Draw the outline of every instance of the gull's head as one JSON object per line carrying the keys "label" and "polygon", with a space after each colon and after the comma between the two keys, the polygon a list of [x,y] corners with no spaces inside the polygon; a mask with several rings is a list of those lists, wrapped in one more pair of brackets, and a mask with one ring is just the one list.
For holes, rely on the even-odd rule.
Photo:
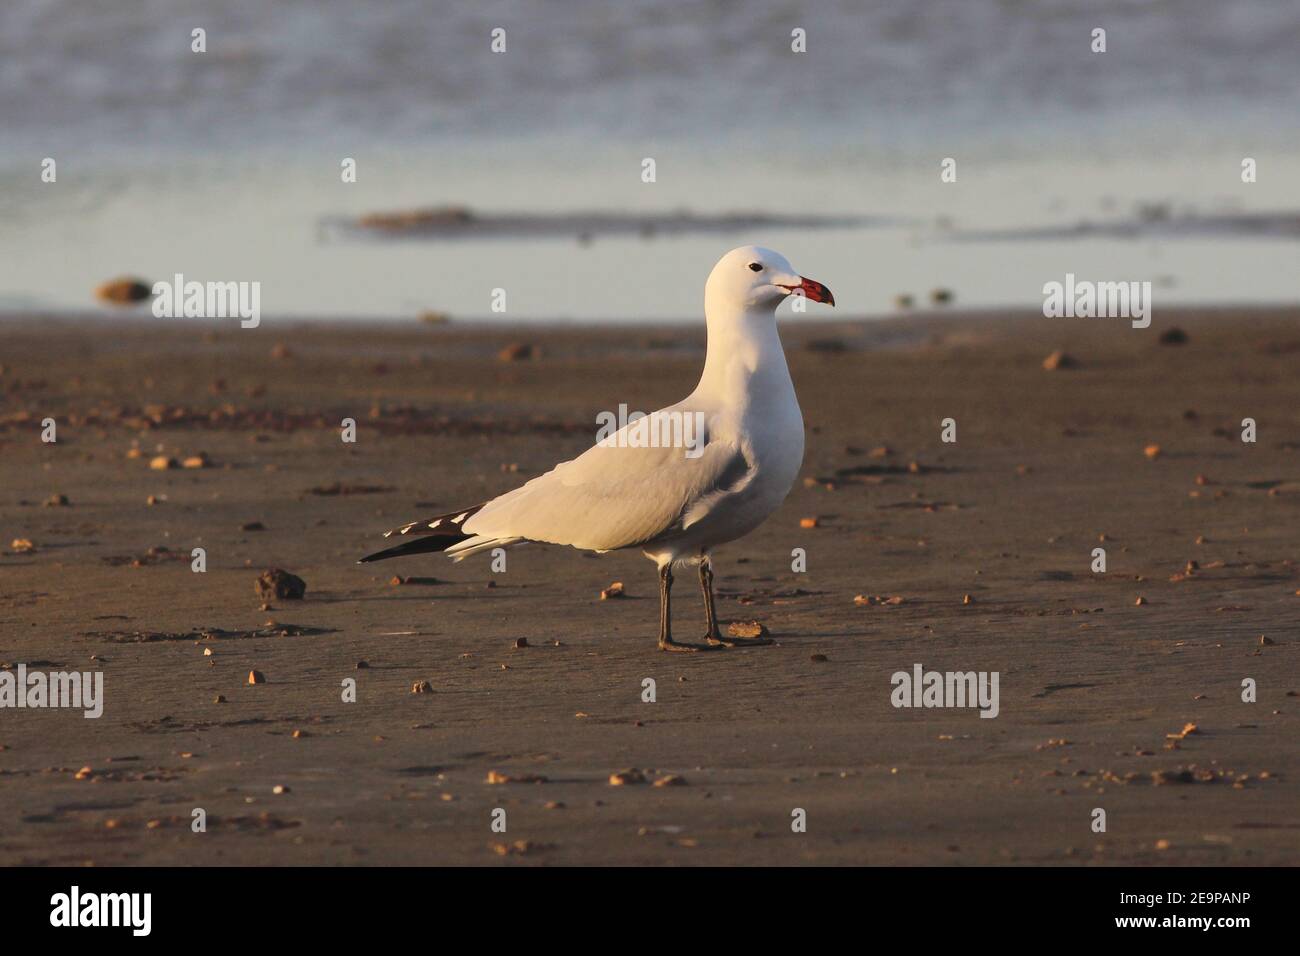
{"label": "gull's head", "polygon": [[756,246],[745,246],[730,251],[716,264],[706,283],[706,306],[715,303],[720,306],[740,307],[746,310],[759,309],[774,310],[781,300],[793,294],[801,295],[812,301],[834,305],[834,297],[823,283],[801,276],[783,256],[772,250]]}

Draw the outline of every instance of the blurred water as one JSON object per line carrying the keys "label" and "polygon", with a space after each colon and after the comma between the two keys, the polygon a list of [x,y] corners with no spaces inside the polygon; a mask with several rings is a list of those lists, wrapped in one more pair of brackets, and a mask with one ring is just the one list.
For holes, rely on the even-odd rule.
{"label": "blurred water", "polygon": [[[1138,202],[1203,213],[1300,209],[1300,67],[1300,5],[1292,0],[888,0],[870,3],[579,1],[548,3],[302,0],[5,0],[0,6],[0,308],[86,308],[95,283],[118,273],[261,281],[266,314],[407,316],[425,308],[485,317],[492,287],[509,290],[509,318],[696,318],[707,268],[726,247],[753,240],[776,246],[831,288],[850,311],[886,311],[895,293],[951,287],[961,304],[1036,304],[1044,281],[1064,275],[1158,279],[1168,298],[1191,302],[1295,300],[1295,241],[1214,237],[948,242],[949,232],[1127,217]],[[647,239],[354,243],[321,232],[325,218],[446,203],[506,212],[674,209],[897,216],[909,225],[886,228]],[[939,184],[939,160],[957,158],[958,183]],[[1259,182],[1240,183],[1241,157],[1259,160]],[[357,158],[359,182],[340,183],[339,160]],[[40,160],[57,158],[58,184],[40,183]],[[190,52],[190,30],[207,29],[208,53]],[[1090,31],[1106,27],[1108,53],[1090,52]],[[807,29],[808,53],[790,52],[792,28]],[[641,158],[656,158],[658,182],[640,182]],[[507,53],[489,51],[492,28],[506,29]]]}

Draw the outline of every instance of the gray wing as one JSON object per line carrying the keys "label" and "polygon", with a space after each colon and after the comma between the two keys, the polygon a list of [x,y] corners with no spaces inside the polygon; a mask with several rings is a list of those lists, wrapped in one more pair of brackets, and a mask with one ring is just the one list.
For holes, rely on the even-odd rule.
{"label": "gray wing", "polygon": [[742,487],[752,478],[753,467],[738,444],[708,435],[698,457],[688,457],[683,447],[620,447],[615,434],[614,440],[595,445],[582,455],[485,504],[480,511],[464,522],[463,532],[485,539],[524,539],[603,551],[643,544],[699,520],[707,511],[710,502]]}

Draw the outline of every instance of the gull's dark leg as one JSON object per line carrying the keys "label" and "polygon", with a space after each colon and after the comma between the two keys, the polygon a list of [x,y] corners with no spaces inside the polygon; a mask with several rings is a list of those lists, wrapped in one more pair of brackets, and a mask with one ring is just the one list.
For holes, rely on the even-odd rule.
{"label": "gull's dark leg", "polygon": [[709,643],[721,643],[721,636],[716,617],[715,604],[713,590],[713,575],[709,561],[706,556],[699,565],[699,577],[704,600],[707,630],[706,639]]}
{"label": "gull's dark leg", "polygon": [[704,599],[707,628],[706,641],[709,646],[733,647],[756,646],[772,644],[773,642],[766,638],[740,638],[729,636],[725,637],[721,635],[717,620],[713,590],[713,574],[709,559],[706,555],[701,561],[699,567],[699,576]]}
{"label": "gull's dark leg", "polygon": [[660,650],[690,652],[709,649],[704,646],[691,644],[679,643],[673,640],[671,636],[671,601],[670,594],[673,578],[670,564],[666,564],[659,572],[660,582],[660,632],[658,645]]}

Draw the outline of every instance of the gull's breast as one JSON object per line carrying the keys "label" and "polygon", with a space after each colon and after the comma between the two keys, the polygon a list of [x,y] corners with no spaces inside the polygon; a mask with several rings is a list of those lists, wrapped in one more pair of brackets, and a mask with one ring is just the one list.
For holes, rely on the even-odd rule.
{"label": "gull's breast", "polygon": [[802,465],[804,446],[804,426],[797,404],[791,403],[782,409],[738,423],[737,439],[751,465],[749,472],[736,488],[707,502],[677,541],[677,553],[683,555],[738,539],[754,530],[781,506],[797,478]]}

